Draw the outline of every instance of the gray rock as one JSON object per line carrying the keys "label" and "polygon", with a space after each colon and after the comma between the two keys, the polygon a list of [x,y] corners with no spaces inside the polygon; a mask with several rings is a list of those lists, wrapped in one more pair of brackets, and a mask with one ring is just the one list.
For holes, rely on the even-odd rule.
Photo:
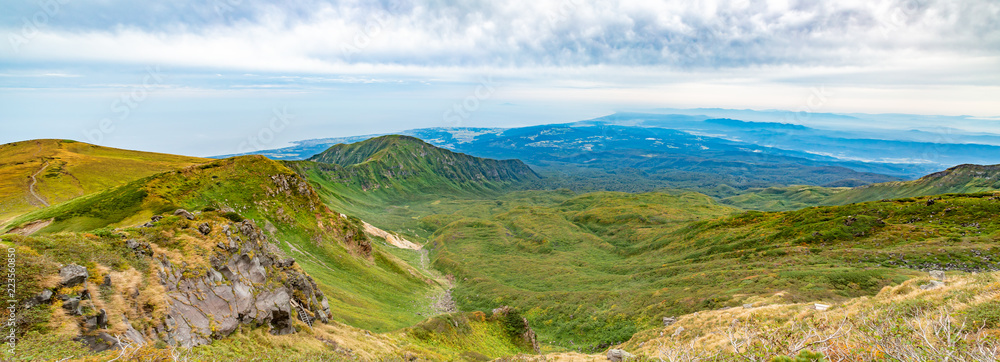
{"label": "gray rock", "polygon": [[106,274],[104,277],[104,279],[101,285],[103,287],[111,287],[112,285],[112,281],[110,275]]}
{"label": "gray rock", "polygon": [[74,264],[70,264],[61,268],[59,273],[61,280],[60,284],[65,287],[72,287],[85,282],[89,275],[85,267]]}
{"label": "gray rock", "polygon": [[293,258],[286,258],[288,259],[284,259],[277,262],[276,265],[281,268],[288,268],[295,264],[295,259]]}
{"label": "gray rock", "polygon": [[126,315],[122,315],[123,320],[123,324],[127,327],[126,331],[123,337],[127,339],[131,342],[135,344],[146,344],[147,340],[144,335],[140,332],[134,329],[130,323]]}
{"label": "gray rock", "polygon": [[753,307],[753,303],[748,303],[750,304],[743,304],[743,308],[746,309],[752,309]]}
{"label": "gray rock", "polygon": [[[230,245],[221,244],[209,258],[211,268],[197,276],[184,276],[185,268],[175,266],[164,257],[158,258],[160,280],[166,289],[168,305],[164,325],[160,329],[165,331],[167,342],[176,347],[187,348],[210,343],[214,339],[223,337],[238,329],[241,324],[270,326],[271,333],[278,335],[294,333],[292,308],[300,308],[298,315],[310,324],[313,314],[316,320],[327,322],[330,316],[329,303],[310,277],[294,269],[286,268],[268,269],[268,265],[293,264],[289,258],[281,260],[267,247],[271,244],[251,220],[234,225],[233,229],[224,225],[223,232],[240,233],[249,240],[238,245],[233,241],[240,236],[230,235]],[[284,285],[275,283],[284,279]]]}
{"label": "gray rock", "polygon": [[683,333],[685,329],[683,326],[679,326],[672,335],[672,337],[676,337]]}
{"label": "gray rock", "polygon": [[945,281],[946,277],[944,271],[940,270],[931,270],[929,273],[930,277],[939,281]]}
{"label": "gray rock", "polygon": [[163,216],[159,215],[155,215],[151,217],[151,221],[153,222],[157,222],[163,219]]}
{"label": "gray rock", "polygon": [[925,290],[930,290],[935,289],[941,287],[945,285],[946,284],[942,282],[937,280],[933,280],[926,284],[922,285],[921,284],[920,289]]}
{"label": "gray rock", "polygon": [[663,323],[664,327],[667,327],[677,322],[677,319],[674,317],[663,317]]}
{"label": "gray rock", "polygon": [[84,325],[88,330],[104,329],[108,327],[108,321],[106,311],[103,309],[101,309],[98,314],[90,317],[85,320]]}
{"label": "gray rock", "polygon": [[126,247],[133,250],[137,255],[150,256],[153,254],[151,246],[147,243],[139,241],[135,239],[128,239],[126,242]]}
{"label": "gray rock", "polygon": [[80,315],[82,314],[80,302],[81,302],[79,298],[74,297],[70,298],[63,303],[63,308],[70,312],[73,315]]}
{"label": "gray rock", "polygon": [[45,304],[50,302],[53,296],[53,291],[46,289],[41,292],[37,295],[29,300],[24,304],[26,304],[25,308],[29,309],[35,306]]}
{"label": "gray rock", "polygon": [[108,320],[106,311],[103,309],[101,309],[96,317],[97,317],[96,323],[99,328],[107,328],[108,326]]}
{"label": "gray rock", "polygon": [[206,236],[210,234],[212,232],[212,228],[210,224],[208,223],[203,223],[198,226],[198,228],[199,232],[204,235]]}
{"label": "gray rock", "polygon": [[172,214],[175,216],[180,216],[185,218],[189,220],[194,220],[194,215],[186,210],[182,209],[178,209]]}
{"label": "gray rock", "polygon": [[633,358],[633,355],[623,350],[619,349],[610,349],[607,354],[607,360],[614,362],[619,362],[627,360]]}
{"label": "gray rock", "polygon": [[107,333],[101,332],[96,335],[88,336],[82,336],[75,339],[87,345],[92,351],[97,353],[106,351],[110,349],[121,349],[122,347],[119,341],[114,337]]}

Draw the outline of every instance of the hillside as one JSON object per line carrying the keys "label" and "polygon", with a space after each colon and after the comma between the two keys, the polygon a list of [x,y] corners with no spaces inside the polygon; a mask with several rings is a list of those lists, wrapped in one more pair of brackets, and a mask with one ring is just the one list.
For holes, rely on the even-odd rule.
{"label": "hillside", "polygon": [[[937,285],[926,275],[880,290],[876,295],[849,299],[832,305],[826,310],[817,310],[814,303],[782,303],[780,293],[760,299],[751,305],[717,309],[676,316],[667,323],[638,333],[630,341],[612,347],[633,354],[641,360],[664,361],[816,361],[802,355],[823,356],[825,361],[935,361],[996,362],[1000,356],[1000,345],[995,337],[1000,328],[1000,272],[969,274],[948,272],[944,281]],[[592,355],[554,353],[543,357],[527,356],[517,361],[573,360],[578,361],[606,361],[606,353]],[[793,357],[786,359],[775,359],[783,356]]]}
{"label": "hillside", "polygon": [[49,140],[26,141],[0,145],[0,226],[16,215],[48,205],[57,204],[84,195],[96,192],[161,172],[210,161],[206,159],[172,155],[115,149],[66,140]]}
{"label": "hillside", "polygon": [[665,317],[717,308],[739,306],[779,292],[783,303],[813,301],[833,302],[877,293],[882,287],[902,282],[927,269],[986,271],[999,269],[1000,249],[994,246],[1000,235],[1000,227],[991,216],[1000,211],[1000,198],[992,194],[953,195],[815,208],[779,213],[747,212],[714,220],[733,211],[700,194],[549,194],[532,192],[510,194],[493,203],[455,205],[454,213],[422,217],[424,227],[434,232],[428,245],[436,267],[459,281],[453,294],[462,309],[487,309],[503,303],[524,309],[544,346],[592,352],[628,339],[637,331],[649,328]]}
{"label": "hillside", "polygon": [[723,199],[724,203],[746,209],[771,211],[792,210],[810,206],[831,205],[841,205],[860,202],[955,193],[967,193],[986,192],[1000,190],[1000,165],[971,165],[967,164],[953,167],[943,171],[930,174],[913,181],[888,182],[860,186],[851,188],[839,187],[796,186],[778,187],[756,190]]}
{"label": "hillside", "polygon": [[[13,225],[23,225],[38,220],[46,221],[36,235],[66,232],[112,233],[121,228],[140,227],[157,215],[169,215],[178,209],[219,213],[236,221],[244,219],[253,220],[283,254],[294,258],[304,271],[313,277],[328,297],[333,319],[355,326],[378,331],[385,331],[411,325],[423,319],[413,305],[421,304],[425,295],[437,288],[437,283],[373,242],[364,234],[361,221],[343,216],[325,206],[312,188],[292,171],[277,162],[258,156],[251,156],[216,161],[144,178],[118,187],[29,213],[14,220]],[[170,232],[158,237],[154,232],[154,241],[170,242]]]}
{"label": "hillside", "polygon": [[443,200],[468,199],[491,199],[510,189],[539,179],[532,169],[519,160],[496,160],[475,157],[436,147],[413,137],[401,136],[385,136],[350,144],[336,145],[307,161],[286,161],[285,165],[295,170],[313,185],[327,204],[334,208],[362,218],[378,226],[396,231],[406,229],[403,224],[413,224],[413,214],[406,210],[412,206],[417,208]]}

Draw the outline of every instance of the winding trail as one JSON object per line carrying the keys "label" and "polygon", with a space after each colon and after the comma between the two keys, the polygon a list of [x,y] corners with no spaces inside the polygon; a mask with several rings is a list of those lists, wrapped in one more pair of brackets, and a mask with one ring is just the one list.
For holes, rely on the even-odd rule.
{"label": "winding trail", "polygon": [[39,170],[30,176],[32,180],[29,186],[29,190],[30,194],[34,197],[46,207],[50,206],[48,202],[47,202],[38,195],[35,190],[35,187],[37,183],[37,176],[41,173],[49,166],[49,162],[46,162]]}

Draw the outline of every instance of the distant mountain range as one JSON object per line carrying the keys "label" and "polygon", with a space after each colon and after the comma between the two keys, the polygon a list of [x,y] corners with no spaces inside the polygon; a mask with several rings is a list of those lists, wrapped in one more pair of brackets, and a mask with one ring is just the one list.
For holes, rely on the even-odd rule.
{"label": "distant mountain range", "polygon": [[[522,160],[546,180],[531,187],[538,189],[567,188],[582,191],[599,190],[641,192],[667,188],[693,189],[718,197],[729,197],[748,189],[800,185],[840,187],[912,179],[959,164],[1000,164],[1000,146],[957,142],[975,140],[1000,143],[997,136],[961,134],[931,142],[906,139],[931,139],[933,134],[916,130],[897,132],[824,130],[796,124],[772,122],[753,122],[693,115],[642,113],[618,113],[609,116],[574,123],[513,128],[427,128],[400,132],[436,146],[478,157]],[[352,137],[305,140],[286,148],[256,152],[276,160],[305,160],[339,144],[348,144],[380,136],[366,135]],[[819,115],[820,119],[852,116]],[[904,139],[887,139],[894,135]]]}
{"label": "distant mountain range", "polygon": [[[535,166],[535,157],[520,157],[516,151],[546,146],[547,143],[525,142],[519,150],[512,144],[505,146],[495,142],[504,137],[545,137],[549,143],[592,145],[588,148],[577,148],[581,153],[649,149],[710,159],[730,160],[727,156],[720,159],[714,152],[678,151],[676,144],[635,144],[633,135],[649,134],[652,139],[663,132],[654,129],[674,130],[672,137],[681,144],[708,143],[722,143],[765,155],[788,156],[844,167],[861,172],[871,172],[911,179],[938,170],[961,164],[991,164],[1000,162],[1000,135],[972,132],[955,128],[929,126],[934,123],[961,120],[990,129],[990,121],[971,119],[967,117],[943,117],[896,115],[843,115],[816,113],[807,115],[812,124],[827,125],[834,121],[860,126],[847,129],[828,129],[788,123],[803,118],[795,112],[775,111],[766,112],[706,109],[670,110],[689,114],[619,113],[600,118],[572,123],[507,129],[499,128],[430,128],[405,131],[399,133],[420,138],[434,145],[483,157],[519,158]],[[307,140],[295,142],[296,146],[255,152],[274,159],[292,160],[308,158],[337,143],[352,143],[380,135],[365,135],[350,137]],[[877,128],[916,117],[927,126],[918,129]],[[606,127],[627,128],[631,130],[609,132],[565,132],[565,128],[583,128]],[[734,119],[707,116],[698,112],[715,115],[754,117],[752,122]],[[627,134],[623,139],[613,138],[617,134]],[[872,124],[871,117],[884,124]]]}

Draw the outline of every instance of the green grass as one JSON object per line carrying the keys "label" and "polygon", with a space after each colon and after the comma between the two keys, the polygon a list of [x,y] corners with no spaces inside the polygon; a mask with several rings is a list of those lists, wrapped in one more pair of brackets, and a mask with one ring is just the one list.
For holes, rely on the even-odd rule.
{"label": "green grass", "polygon": [[34,140],[0,145],[0,225],[14,216],[42,207],[29,193],[30,177],[48,164],[36,178],[35,191],[50,204],[57,204],[84,195],[100,191],[161,172],[211,161],[200,158],[115,149],[66,140]]}
{"label": "green grass", "polygon": [[[208,164],[144,178],[125,185],[30,213],[15,220],[14,226],[35,220],[54,219],[53,223],[44,229],[42,233],[67,232],[82,232],[103,228],[117,228],[135,226],[145,222],[154,214],[168,214],[179,208],[192,210],[233,208],[240,217],[252,219],[260,226],[273,225],[273,239],[286,254],[295,258],[304,270],[314,277],[322,290],[328,296],[335,319],[351,325],[377,331],[387,331],[409,326],[423,319],[414,306],[424,302],[423,297],[437,284],[422,277],[403,261],[386,251],[384,246],[371,245],[356,219],[341,217],[338,213],[328,210],[311,188],[299,188],[306,184],[292,171],[278,163],[261,157],[251,156],[216,161]],[[280,180],[291,183],[286,189]]]}
{"label": "green grass", "polygon": [[603,346],[628,339],[635,331],[655,326],[662,317],[724,307],[738,306],[751,297],[781,294],[786,302],[833,301],[877,293],[881,288],[914,277],[919,269],[956,268],[973,271],[993,268],[1000,255],[995,243],[1000,236],[1000,225],[990,217],[1000,211],[1000,202],[989,194],[945,195],[929,205],[928,198],[816,208],[782,213],[745,212],[722,218],[733,211],[700,194],[637,194],[596,193],[566,198],[562,202],[539,203],[509,195],[500,199],[505,206],[491,205],[488,218],[479,211],[487,202],[451,214],[424,217],[434,233],[429,244],[437,269],[453,275],[459,284],[454,294],[463,310],[484,310],[502,305],[514,305],[524,309],[543,342],[559,348],[597,351]]}
{"label": "green grass", "polygon": [[815,186],[800,186],[774,187],[763,189],[752,189],[738,195],[721,198],[723,203],[746,209],[769,211],[781,211],[794,210],[812,206],[836,205],[863,202],[954,193],[967,193],[988,192],[1000,190],[1000,166],[960,165],[941,172],[935,173],[913,181],[879,183],[852,188],[831,188]]}

